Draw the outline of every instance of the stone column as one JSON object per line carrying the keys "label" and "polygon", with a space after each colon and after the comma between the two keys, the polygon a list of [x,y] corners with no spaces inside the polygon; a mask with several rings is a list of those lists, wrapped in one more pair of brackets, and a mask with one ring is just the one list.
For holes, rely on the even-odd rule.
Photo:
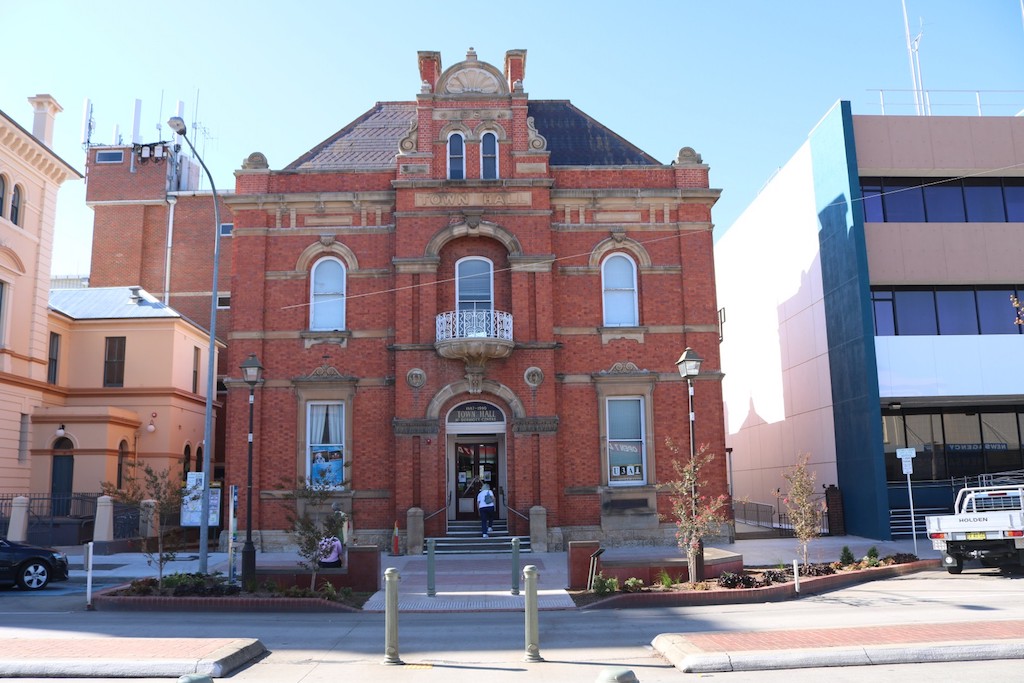
{"label": "stone column", "polygon": [[424,533],[424,512],[421,508],[413,507],[407,511],[407,555],[418,555],[423,553]]}
{"label": "stone column", "polygon": [[96,514],[95,519],[93,537],[93,542],[109,542],[113,541],[113,502],[111,496],[100,496],[97,500]]}
{"label": "stone column", "polygon": [[531,548],[533,552],[548,552],[548,541],[547,512],[545,507],[537,505],[530,508],[530,536]]}
{"label": "stone column", "polygon": [[17,496],[12,501],[11,517],[10,519],[6,537],[11,541],[16,542],[25,542],[27,537],[29,498],[22,496]]}

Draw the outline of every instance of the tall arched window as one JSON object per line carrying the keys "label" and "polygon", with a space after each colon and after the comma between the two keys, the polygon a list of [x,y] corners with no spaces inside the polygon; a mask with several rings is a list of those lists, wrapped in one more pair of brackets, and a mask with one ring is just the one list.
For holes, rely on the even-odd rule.
{"label": "tall arched window", "polygon": [[20,186],[15,185],[12,192],[10,219],[15,225],[21,225],[21,216],[22,190]]}
{"label": "tall arched window", "polygon": [[183,455],[183,479],[187,479],[187,474],[191,471],[192,459],[191,449],[190,445],[185,445]]}
{"label": "tall arched window", "polygon": [[448,152],[447,156],[448,170],[448,179],[455,180],[461,180],[465,179],[465,149],[464,138],[461,133],[452,133],[448,139]]}
{"label": "tall arched window", "polygon": [[632,259],[620,252],[608,257],[602,264],[603,305],[604,315],[604,327],[622,326],[634,326],[639,325],[636,278],[636,265]]}
{"label": "tall arched window", "polygon": [[499,176],[498,161],[498,147],[497,136],[492,132],[486,132],[481,138],[481,179],[497,179]]}
{"label": "tall arched window", "polygon": [[0,217],[4,217],[4,211],[6,206],[7,196],[6,194],[7,182],[6,178],[2,175],[0,175]]}
{"label": "tall arched window", "polygon": [[128,441],[122,440],[119,445],[118,450],[116,476],[116,485],[118,489],[122,489],[123,481],[124,469],[128,453]]}
{"label": "tall arched window", "polygon": [[311,271],[310,329],[324,331],[345,330],[345,303],[346,271],[341,261],[333,257],[326,257],[316,262]]}
{"label": "tall arched window", "polygon": [[457,308],[459,315],[459,336],[488,336],[492,330],[493,308],[493,266],[490,260],[480,257],[468,257],[456,262],[456,288]]}

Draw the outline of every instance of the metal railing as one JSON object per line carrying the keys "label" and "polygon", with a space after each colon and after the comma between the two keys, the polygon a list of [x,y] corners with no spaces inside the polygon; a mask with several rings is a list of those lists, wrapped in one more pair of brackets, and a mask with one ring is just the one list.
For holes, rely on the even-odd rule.
{"label": "metal railing", "polygon": [[775,527],[775,520],[776,510],[774,506],[762,503],[745,501],[733,501],[733,507],[734,517],[735,521],[744,523],[755,526],[770,528]]}
{"label": "metal railing", "polygon": [[[779,523],[778,528],[781,536],[786,537],[794,537],[795,535],[793,524],[790,522],[789,515],[785,513],[779,513]],[[829,531],[828,516],[826,511],[822,511],[818,516],[818,531],[819,535],[828,535]]]}
{"label": "metal railing", "polygon": [[436,315],[436,341],[470,338],[492,338],[513,341],[513,317],[510,313],[492,310],[481,310],[479,311],[450,311]]}
{"label": "metal railing", "polygon": [[878,92],[878,104],[881,114],[912,115],[980,116],[989,115],[1014,116],[1024,110],[1024,91],[1016,90],[942,90],[878,89],[869,92]]}
{"label": "metal railing", "polygon": [[14,498],[21,497],[28,498],[29,504],[28,511],[30,518],[57,517],[88,517],[95,516],[97,499],[103,494],[99,493],[77,493],[61,494],[39,493],[2,493],[0,497],[0,518],[9,519]]}

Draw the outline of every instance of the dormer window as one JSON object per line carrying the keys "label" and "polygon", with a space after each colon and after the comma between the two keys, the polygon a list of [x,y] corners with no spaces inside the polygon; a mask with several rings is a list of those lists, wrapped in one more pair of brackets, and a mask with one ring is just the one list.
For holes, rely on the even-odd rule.
{"label": "dormer window", "polygon": [[496,179],[499,177],[498,170],[498,160],[497,151],[498,147],[497,136],[491,132],[486,132],[481,138],[481,179]]}
{"label": "dormer window", "polygon": [[448,179],[453,180],[461,180],[465,179],[465,147],[463,134],[458,133],[452,133],[448,140]]}

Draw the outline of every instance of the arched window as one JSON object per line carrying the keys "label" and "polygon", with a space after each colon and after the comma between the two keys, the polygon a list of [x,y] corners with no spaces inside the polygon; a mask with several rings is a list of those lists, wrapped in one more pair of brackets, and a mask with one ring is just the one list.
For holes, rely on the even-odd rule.
{"label": "arched window", "polygon": [[326,257],[315,263],[311,271],[310,330],[330,331],[345,329],[345,303],[346,271],[341,261],[333,257]]}
{"label": "arched window", "polygon": [[0,175],[0,217],[4,217],[4,211],[6,204],[7,197],[6,192],[7,182],[6,178],[2,175]]}
{"label": "arched window", "polygon": [[490,260],[479,257],[468,257],[456,262],[456,288],[457,308],[459,316],[459,336],[490,336],[493,331],[493,266]]}
{"label": "arched window", "polygon": [[10,219],[15,225],[21,225],[22,223],[21,209],[22,199],[22,190],[20,186],[15,185],[12,192]]}
{"label": "arched window", "polygon": [[608,257],[602,264],[603,305],[604,315],[604,326],[609,327],[638,325],[638,311],[635,261],[621,253],[615,253]]}
{"label": "arched window", "polygon": [[447,156],[448,170],[448,179],[453,180],[461,180],[465,179],[465,149],[464,138],[461,133],[452,133],[448,139],[448,152]]}
{"label": "arched window", "polygon": [[498,147],[497,136],[492,132],[486,132],[481,138],[481,179],[497,179],[499,176],[498,161]]}
{"label": "arched window", "polygon": [[124,467],[127,460],[128,450],[128,441],[122,440],[119,445],[118,450],[116,476],[116,485],[118,489],[121,489],[123,485]]}
{"label": "arched window", "polygon": [[183,479],[187,479],[187,475],[191,470],[192,460],[191,449],[190,445],[185,445],[184,449],[183,458]]}

